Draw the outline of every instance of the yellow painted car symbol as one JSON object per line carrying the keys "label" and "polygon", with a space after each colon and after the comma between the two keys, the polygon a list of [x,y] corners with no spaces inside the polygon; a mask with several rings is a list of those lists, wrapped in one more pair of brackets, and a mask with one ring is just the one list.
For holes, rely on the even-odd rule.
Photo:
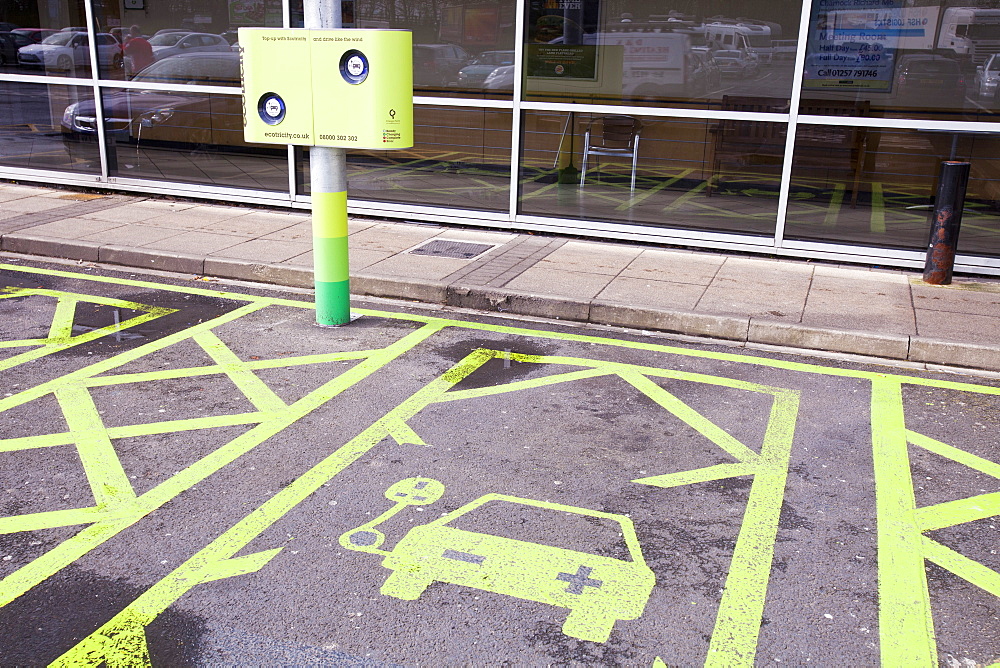
{"label": "yellow painted car symbol", "polygon": [[[636,619],[641,615],[655,583],[654,573],[644,562],[632,522],[625,516],[499,494],[487,494],[427,524],[412,528],[384,559],[382,565],[393,571],[381,588],[381,594],[414,601],[434,581],[446,582],[571,609],[562,629],[564,634],[584,640],[607,642],[616,621]],[[605,519],[617,523],[621,530],[631,561],[521,541],[514,539],[458,529],[447,524],[493,500]]]}

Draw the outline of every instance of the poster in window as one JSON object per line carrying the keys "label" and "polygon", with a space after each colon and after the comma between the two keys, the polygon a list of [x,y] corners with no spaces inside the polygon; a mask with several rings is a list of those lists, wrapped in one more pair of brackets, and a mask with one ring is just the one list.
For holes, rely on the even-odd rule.
{"label": "poster in window", "polygon": [[889,93],[892,89],[896,54],[899,49],[928,49],[932,48],[939,7],[904,7],[904,0],[825,0],[813,5],[804,73],[803,85],[805,89],[863,90]]}
{"label": "poster in window", "polygon": [[600,2],[592,0],[534,0],[529,5],[529,18],[527,28],[526,75],[530,78],[571,79],[596,82],[598,70],[597,26],[600,13]]}

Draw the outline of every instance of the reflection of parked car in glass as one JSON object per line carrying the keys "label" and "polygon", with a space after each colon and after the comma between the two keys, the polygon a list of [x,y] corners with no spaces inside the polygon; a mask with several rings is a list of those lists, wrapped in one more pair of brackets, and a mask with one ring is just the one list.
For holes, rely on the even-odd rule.
{"label": "reflection of parked car in glass", "polygon": [[467,64],[470,58],[468,53],[459,46],[451,44],[414,44],[413,51],[414,86],[447,86],[457,82],[459,70]]}
{"label": "reflection of parked car in glass", "polygon": [[[104,95],[105,132],[108,137],[118,142],[175,145],[216,145],[230,147],[244,147],[241,97],[197,92],[176,92],[152,90],[121,90]],[[240,83],[240,55],[227,50],[217,53],[190,53],[177,55],[154,63],[135,76],[133,83],[150,83],[195,84],[238,87]],[[80,142],[96,141],[97,123],[94,100],[77,102],[67,107],[63,115],[61,129],[64,142],[71,156],[78,151]]]}
{"label": "reflection of parked car in glass", "polygon": [[719,67],[722,76],[735,77],[754,76],[757,72],[756,64],[744,50],[718,50],[713,53],[714,58]]}
{"label": "reflection of parked car in glass", "polygon": [[159,60],[182,53],[199,52],[222,52],[231,50],[228,42],[220,36],[207,33],[196,33],[168,32],[155,35],[148,40],[153,50],[154,59]]}
{"label": "reflection of parked car in glass", "polygon": [[[382,565],[393,571],[381,588],[382,594],[406,600],[416,600],[435,580],[567,608],[571,610],[561,630],[568,636],[596,642],[606,642],[617,620],[636,619],[642,614],[655,582],[655,574],[646,564],[631,520],[625,516],[499,494],[487,494],[424,525],[413,527],[384,558]],[[516,512],[525,507],[541,509],[556,517],[564,513],[596,518],[614,526],[624,541],[629,557],[620,559],[591,551],[583,552],[458,528],[456,524],[485,504],[505,504],[504,512]]]}
{"label": "reflection of parked car in glass", "polygon": [[980,98],[992,98],[997,90],[997,86],[1000,81],[1000,54],[992,54],[984,64],[976,67],[975,84],[975,88]]}
{"label": "reflection of parked car in glass", "polygon": [[[18,52],[18,63],[25,67],[42,67],[48,70],[63,71],[67,72],[79,67],[87,68],[90,63],[89,40],[86,32],[61,31],[46,38],[40,43],[22,47]],[[122,68],[123,58],[118,41],[110,33],[98,33],[96,37],[99,64],[103,67],[110,67],[116,70]]]}
{"label": "reflection of parked car in glass", "polygon": [[514,81],[514,65],[497,67],[483,80],[482,88],[493,90],[512,90]]}
{"label": "reflection of parked car in glass", "polygon": [[514,51],[487,51],[476,57],[458,72],[458,85],[464,87],[480,87],[488,75],[500,66],[513,65],[514,59]]}
{"label": "reflection of parked car in glass", "polygon": [[12,31],[10,32],[0,32],[0,65],[16,65],[18,50],[33,43],[30,38]]}
{"label": "reflection of parked car in glass", "polygon": [[47,37],[60,31],[53,29],[31,28],[19,28],[11,31],[10,32],[22,35],[27,38],[33,43],[38,43],[42,41]]}
{"label": "reflection of parked car in glass", "polygon": [[940,107],[953,105],[961,108],[966,92],[966,80],[957,61],[939,55],[923,54],[909,54],[900,57],[896,67],[896,99],[898,103],[919,106]]}

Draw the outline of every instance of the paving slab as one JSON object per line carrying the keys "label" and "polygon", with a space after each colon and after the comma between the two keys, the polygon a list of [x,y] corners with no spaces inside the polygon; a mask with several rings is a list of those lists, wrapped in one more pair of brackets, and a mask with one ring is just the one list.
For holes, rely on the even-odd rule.
{"label": "paving slab", "polygon": [[166,199],[138,199],[131,204],[136,207],[154,209],[163,213],[174,212],[191,209],[198,206],[196,203],[170,200]]}
{"label": "paving slab", "polygon": [[639,300],[643,305],[655,308],[671,308],[692,312],[705,291],[705,286],[694,284],[662,281],[645,278],[633,278],[625,276],[617,276],[597,295],[597,299],[620,303],[627,303]]}
{"label": "paving slab", "polygon": [[915,284],[911,286],[914,308],[918,310],[941,311],[947,312],[993,316],[1000,317],[1000,290],[994,291],[981,288],[978,284],[967,285],[959,284],[948,286],[935,286],[923,284]]}
{"label": "paving slab", "polygon": [[312,232],[312,225],[310,220],[306,219],[305,221],[299,221],[289,226],[261,236],[262,239],[282,241],[299,241],[308,242],[311,246],[313,237]]}
{"label": "paving slab", "polygon": [[24,213],[35,213],[57,209],[72,207],[76,202],[37,196],[12,199],[4,202],[4,209],[8,211],[16,211]]}
{"label": "paving slab", "polygon": [[174,228],[155,227],[150,225],[133,224],[119,226],[114,228],[86,235],[80,239],[106,244],[127,245],[138,247],[177,235],[182,234],[182,230]]}
{"label": "paving slab", "polygon": [[917,310],[915,314],[916,320],[917,335],[931,339],[988,344],[1000,344],[1000,316],[988,316],[972,314],[958,314],[948,311]]}
{"label": "paving slab", "polygon": [[63,239],[78,239],[82,237],[122,227],[125,223],[103,220],[89,219],[82,217],[73,217],[33,226],[30,228],[32,236],[49,237]]}
{"label": "paving slab", "polygon": [[212,221],[206,228],[210,227],[213,232],[225,234],[242,236],[248,238],[255,238],[262,235],[271,233],[294,226],[297,221],[285,219],[276,219],[270,214],[244,213],[231,217]]}
{"label": "paving slab", "polygon": [[872,279],[873,274],[862,272],[851,272],[847,277],[823,272],[815,274],[811,283],[801,321],[804,325],[848,330],[871,331],[883,330],[898,334],[917,334],[909,285],[906,281]]}
{"label": "paving slab", "polygon": [[198,230],[184,232],[142,245],[146,249],[158,249],[170,252],[207,255],[237,245],[246,241],[245,237]]}
{"label": "paving slab", "polygon": [[537,265],[525,271],[502,287],[534,294],[546,294],[560,298],[566,297],[576,299],[593,299],[608,286],[613,277],[607,274],[560,270],[556,270],[546,266]]}
{"label": "paving slab", "polygon": [[707,286],[714,279],[725,260],[725,256],[654,250],[644,250],[626,267],[621,272],[621,276],[626,277]]}
{"label": "paving slab", "polygon": [[696,306],[698,311],[720,314],[743,314],[753,317],[767,317],[795,322],[801,320],[812,277],[812,266],[751,259],[728,257]]}
{"label": "paving slab", "polygon": [[37,186],[25,186],[21,185],[4,183],[0,189],[0,202],[7,202],[19,199],[38,196],[46,192],[53,192]]}
{"label": "paving slab", "polygon": [[397,254],[366,267],[366,272],[373,272],[390,277],[402,277],[436,281],[455,272],[459,269],[469,264],[469,260],[443,257],[407,254]]}
{"label": "paving slab", "polygon": [[436,227],[424,226],[397,226],[381,223],[350,235],[352,248],[400,253],[416,246],[423,242],[441,234],[442,230]]}
{"label": "paving slab", "polygon": [[[377,225],[379,221],[371,220],[361,220],[349,218],[348,223],[348,234],[350,235]],[[311,219],[309,216],[305,216],[303,220],[311,226]]]}
{"label": "paving slab", "polygon": [[172,215],[175,212],[164,212],[161,216],[170,216],[169,220],[175,220],[198,221],[204,224],[212,223],[213,224],[219,223],[250,214],[255,210],[240,207],[203,205],[197,205],[195,206],[183,209],[181,215],[176,217]]}
{"label": "paving slab", "polygon": [[134,204],[106,209],[89,213],[81,214],[80,217],[95,220],[116,222],[121,224],[145,222],[157,218],[163,218],[163,210],[140,206],[139,204]]}
{"label": "paving slab", "polygon": [[247,239],[239,237],[231,237],[237,243],[209,252],[209,255],[269,263],[282,262],[302,254],[311,250],[311,244],[300,241],[283,241],[268,239]]}
{"label": "paving slab", "polygon": [[516,238],[517,235],[509,233],[485,231],[474,230],[448,229],[443,231],[435,238],[439,239],[475,243],[502,245]]}
{"label": "paving slab", "polygon": [[640,248],[632,247],[604,246],[599,249],[593,242],[570,241],[538,261],[538,269],[616,275],[621,272],[644,251]]}

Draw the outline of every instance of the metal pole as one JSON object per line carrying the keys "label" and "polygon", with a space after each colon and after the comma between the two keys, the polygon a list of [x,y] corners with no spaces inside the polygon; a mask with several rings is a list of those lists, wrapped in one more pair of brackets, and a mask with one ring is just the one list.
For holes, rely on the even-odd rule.
{"label": "metal pole", "polygon": [[[340,326],[350,322],[350,304],[348,252],[346,149],[314,146],[310,148],[310,165],[316,318],[317,324],[325,326]],[[304,0],[304,27],[316,29],[336,29],[342,27],[341,0]]]}
{"label": "metal pole", "polygon": [[923,279],[926,283],[938,285],[951,284],[952,275],[966,192],[971,166],[970,162],[944,161],[941,165],[939,183],[936,196],[929,242],[926,258]]}

